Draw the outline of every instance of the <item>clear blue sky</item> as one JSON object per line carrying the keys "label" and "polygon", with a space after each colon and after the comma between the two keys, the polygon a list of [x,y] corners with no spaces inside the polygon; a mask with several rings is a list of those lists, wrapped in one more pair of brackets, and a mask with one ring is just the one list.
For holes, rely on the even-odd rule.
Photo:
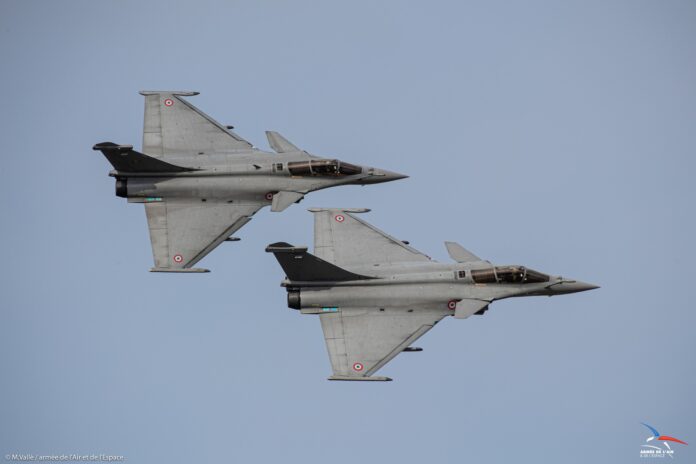
{"label": "clear blue sky", "polygon": [[[10,452],[118,454],[135,463],[245,462],[389,462],[422,463],[596,462],[633,463],[648,433],[641,420],[692,444],[675,446],[681,463],[696,460],[696,309],[694,305],[696,93],[696,5],[690,1],[477,2],[83,1],[50,2],[2,0],[0,4],[0,81],[2,85],[0,195],[3,252],[0,285],[0,459]],[[495,263],[517,263],[599,284],[600,290],[557,298],[530,298],[496,303],[484,317],[445,321],[419,341],[425,352],[401,355],[380,372],[396,380],[385,384],[333,383],[318,320],[286,308],[280,268],[263,247],[277,240],[312,245],[311,206],[372,207],[365,219],[439,260],[448,260],[442,241],[454,240]],[[266,146],[263,130],[274,129],[311,152],[406,173],[412,178],[384,185],[339,188],[315,193],[281,215],[263,209],[239,234],[243,241],[224,245],[200,263],[214,271],[206,275],[151,275],[151,256],[143,209],[115,197],[107,161],[90,146],[105,140],[141,146],[143,89],[200,90],[192,102],[260,147]]]}

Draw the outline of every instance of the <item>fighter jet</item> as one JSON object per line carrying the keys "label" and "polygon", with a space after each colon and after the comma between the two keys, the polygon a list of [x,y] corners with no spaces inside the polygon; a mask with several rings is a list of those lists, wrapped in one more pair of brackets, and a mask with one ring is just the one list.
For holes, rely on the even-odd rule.
{"label": "fighter jet", "polygon": [[591,290],[599,287],[578,280],[545,274],[520,265],[495,265],[483,260],[456,243],[445,242],[448,251],[455,264],[439,263],[426,255],[358,218],[355,213],[368,213],[369,209],[335,209],[318,208],[309,210],[314,214],[314,255],[309,253],[306,247],[298,247],[282,242],[269,245],[265,251],[273,253],[287,275],[281,285],[286,288],[288,306],[305,314],[319,315],[333,372],[329,380],[366,381],[390,381],[388,377],[373,375],[401,352],[422,351],[411,345],[446,316],[463,319],[486,312],[492,302],[510,297],[531,296],[552,296]]}
{"label": "fighter jet", "polygon": [[142,153],[135,151],[132,146],[105,142],[96,144],[92,149],[101,151],[114,168],[109,174],[116,179],[116,196],[126,198],[129,203],[144,203],[154,259],[153,272],[209,272],[192,266],[224,241],[236,241],[232,234],[246,224],[260,208],[270,205],[273,212],[279,212],[300,201],[309,192],[339,185],[366,185],[402,179],[408,176],[393,172],[312,155],[298,148],[276,132],[266,131],[269,144],[275,153],[259,150],[231,130],[233,126],[223,126],[181,97],[198,95],[198,92],[164,91],[142,91],[145,101],[145,108]]}

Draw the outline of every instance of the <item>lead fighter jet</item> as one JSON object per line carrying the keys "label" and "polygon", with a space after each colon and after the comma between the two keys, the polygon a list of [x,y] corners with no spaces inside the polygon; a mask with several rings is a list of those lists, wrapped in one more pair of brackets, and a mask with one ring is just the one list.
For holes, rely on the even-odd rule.
{"label": "lead fighter jet", "polygon": [[155,265],[151,272],[208,272],[204,270],[191,267],[224,241],[236,241],[232,234],[246,224],[260,208],[270,205],[273,212],[279,212],[298,202],[309,192],[339,185],[365,185],[401,179],[408,176],[388,171],[314,156],[298,148],[276,132],[266,132],[269,144],[276,153],[261,151],[232,131],[232,126],[223,126],[181,97],[198,95],[198,92],[164,91],[142,91],[145,101],[145,110],[142,153],[135,151],[131,145],[119,145],[109,142],[98,143],[92,148],[102,152],[115,169],[108,174],[116,179],[116,195],[128,199],[128,203],[144,203]]}
{"label": "lead fighter jet", "polygon": [[355,216],[369,209],[309,209],[314,215],[314,255],[308,253],[306,247],[297,247],[281,242],[269,245],[265,251],[273,252],[287,276],[281,285],[287,288],[288,306],[305,314],[319,315],[333,372],[329,380],[388,381],[388,377],[372,376],[376,372],[401,352],[422,350],[410,345],[445,317],[450,316],[460,319],[483,314],[493,301],[518,296],[552,296],[594,289],[599,287],[584,282],[545,274],[517,265],[497,266],[479,258],[456,243],[446,242],[447,251],[457,264],[438,263],[417,250],[379,230]]}

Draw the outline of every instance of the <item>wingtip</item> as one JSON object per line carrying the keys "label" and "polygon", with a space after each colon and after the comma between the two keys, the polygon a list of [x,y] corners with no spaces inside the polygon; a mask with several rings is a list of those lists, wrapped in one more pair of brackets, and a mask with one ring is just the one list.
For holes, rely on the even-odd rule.
{"label": "wingtip", "polygon": [[150,269],[150,272],[175,273],[209,273],[210,271],[209,269],[199,268],[160,268],[154,267]]}
{"label": "wingtip", "polygon": [[200,94],[200,92],[194,91],[187,91],[165,90],[142,90],[138,93],[143,96],[154,95],[165,94],[169,95],[184,96],[195,96]]}
{"label": "wingtip", "polygon": [[380,376],[368,377],[362,376],[331,375],[333,376],[328,377],[327,380],[334,381],[366,381],[385,382],[389,382],[393,380],[392,378]]}
{"label": "wingtip", "polygon": [[368,208],[340,208],[318,207],[312,207],[307,209],[310,212],[314,213],[327,211],[329,212],[333,212],[358,213],[366,213],[372,210]]}

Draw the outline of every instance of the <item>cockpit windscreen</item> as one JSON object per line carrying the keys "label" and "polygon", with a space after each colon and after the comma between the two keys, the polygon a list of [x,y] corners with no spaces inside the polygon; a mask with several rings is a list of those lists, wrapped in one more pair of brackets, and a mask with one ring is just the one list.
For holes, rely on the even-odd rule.
{"label": "cockpit windscreen", "polygon": [[311,160],[292,162],[288,163],[288,169],[292,176],[330,176],[332,177],[353,175],[362,173],[362,167],[337,160],[327,160],[323,159],[319,160],[313,159]]}
{"label": "cockpit windscreen", "polygon": [[498,266],[485,269],[475,270],[471,271],[472,278],[475,283],[492,283],[519,284],[547,282],[551,279],[548,275],[520,266]]}

